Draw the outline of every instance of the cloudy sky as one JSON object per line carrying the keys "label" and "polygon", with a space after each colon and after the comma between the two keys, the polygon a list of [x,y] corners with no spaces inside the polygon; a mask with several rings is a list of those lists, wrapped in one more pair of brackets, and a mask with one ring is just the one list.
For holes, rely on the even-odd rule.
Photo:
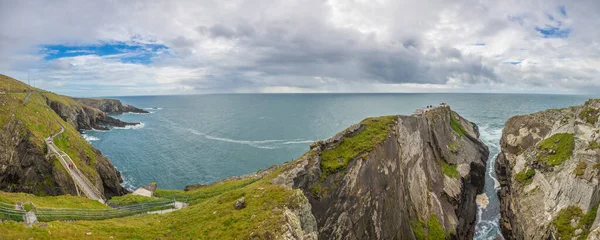
{"label": "cloudy sky", "polygon": [[295,92],[459,92],[596,93],[600,91],[600,16],[600,2],[596,1],[514,1],[447,1],[320,0],[142,1],[21,1],[0,0],[0,73],[26,81],[29,77],[39,87],[65,94],[79,96],[101,96],[210,93]]}

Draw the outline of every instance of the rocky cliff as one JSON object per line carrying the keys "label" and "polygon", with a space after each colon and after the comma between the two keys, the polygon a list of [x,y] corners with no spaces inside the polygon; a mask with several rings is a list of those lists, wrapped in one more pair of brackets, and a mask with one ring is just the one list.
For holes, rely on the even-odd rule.
{"label": "rocky cliff", "polygon": [[[108,115],[110,113],[123,113],[123,110],[130,110],[138,112],[142,110],[126,105],[122,105],[119,100],[106,99],[104,100],[92,99],[88,101],[85,99],[74,99],[64,96],[49,94],[44,94],[48,106],[49,106],[64,120],[79,130],[88,130],[92,129],[103,130],[108,130],[108,126],[121,127],[129,125],[136,125],[140,123],[127,123],[114,118]],[[99,105],[108,111],[104,111],[93,106]],[[100,103],[92,105],[86,105],[85,102],[94,103]],[[116,110],[118,112],[110,112]]]}
{"label": "rocky cliff", "polygon": [[367,119],[324,141],[312,143],[311,150],[299,159],[282,166],[281,173],[273,179],[272,183],[302,190],[311,206],[312,216],[298,216],[300,225],[313,229],[311,222],[316,220],[318,237],[324,239],[469,239],[473,236],[477,210],[475,200],[477,194],[481,192],[484,184],[485,162],[488,156],[488,149],[478,138],[478,131],[476,126],[463,118],[446,106],[433,109],[420,116],[392,116]]}
{"label": "rocky cliff", "polygon": [[76,190],[71,178],[56,158],[49,155],[44,140],[60,131],[61,124],[65,129],[63,133],[54,138],[54,143],[71,157],[77,166],[106,197],[125,194],[127,191],[121,186],[122,178],[111,162],[96,149],[82,138],[78,130],[95,128],[100,129],[105,129],[109,126],[124,126],[136,123],[125,123],[111,117],[100,110],[77,102],[68,97],[55,94],[38,89],[34,89],[11,78],[3,76],[2,81],[9,81],[14,86],[22,84],[25,92],[0,95],[0,190],[4,191],[33,193],[39,195],[57,195],[66,194],[77,195]]}
{"label": "rocky cliff", "polygon": [[103,112],[111,114],[119,114],[131,112],[132,113],[149,113],[146,111],[127,104],[123,104],[120,100],[113,99],[93,98],[74,98],[74,100],[80,103],[100,110]]}
{"label": "rocky cliff", "polygon": [[501,137],[501,151],[496,162],[497,177],[501,185],[499,195],[501,202],[501,226],[503,234],[507,239],[558,239],[585,238],[590,231],[598,226],[597,209],[600,200],[598,180],[600,167],[600,147],[598,138],[600,130],[598,119],[600,100],[589,100],[584,105],[560,109],[554,109],[527,115],[511,117],[506,123]]}

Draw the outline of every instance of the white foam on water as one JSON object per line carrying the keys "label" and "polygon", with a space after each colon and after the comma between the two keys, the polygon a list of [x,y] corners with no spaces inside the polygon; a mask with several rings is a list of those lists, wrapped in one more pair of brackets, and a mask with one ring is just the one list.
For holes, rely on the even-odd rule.
{"label": "white foam on water", "polygon": [[97,141],[101,139],[100,138],[92,136],[86,135],[88,134],[82,134],[82,136],[85,140],[89,142],[93,141]]}
{"label": "white foam on water", "polygon": [[120,129],[124,130],[129,129],[139,129],[144,128],[145,124],[142,122],[138,123],[140,124],[134,125],[129,125],[122,127],[113,127],[113,129]]}
{"label": "white foam on water", "polygon": [[226,138],[218,137],[206,134],[198,131],[194,129],[188,129],[190,128],[184,130],[186,130],[193,134],[203,136],[208,139],[213,140],[232,143],[241,144],[251,146],[256,148],[265,149],[277,149],[285,146],[286,145],[311,143],[315,141],[311,140],[298,139],[276,140],[241,140]]}

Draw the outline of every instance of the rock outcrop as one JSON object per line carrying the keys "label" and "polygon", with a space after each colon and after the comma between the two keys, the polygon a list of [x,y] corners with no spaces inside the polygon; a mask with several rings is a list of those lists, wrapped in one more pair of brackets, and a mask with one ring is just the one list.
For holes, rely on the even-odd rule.
{"label": "rock outcrop", "polygon": [[[478,138],[477,127],[445,106],[433,109],[420,116],[393,116],[369,119],[353,126],[325,141],[318,141],[311,145],[311,150],[295,161],[282,165],[280,174],[272,180],[272,184],[280,184],[301,191],[309,203],[312,216],[299,217],[300,227],[316,231],[319,239],[436,239],[440,238],[469,239],[473,237],[477,209],[475,201],[477,194],[481,192],[484,184],[485,164],[489,153],[487,148]],[[316,227],[310,224],[313,217],[316,221]],[[365,145],[362,141],[366,141],[373,146]]]}
{"label": "rock outcrop", "polygon": [[91,98],[90,98],[74,98],[74,100],[80,103],[100,110],[103,112],[111,114],[119,114],[131,112],[132,113],[148,113],[148,111],[143,110],[130,105],[121,103],[121,101],[116,99]]}
{"label": "rock outcrop", "polygon": [[[92,129],[103,130],[108,130],[108,126],[123,127],[130,125],[136,125],[140,123],[132,123],[124,122],[109,116],[107,112],[94,107],[73,101],[67,102],[51,98],[47,98],[47,104],[64,120],[79,130],[88,130]],[[109,102],[117,101],[120,104],[120,101],[116,100],[105,100]],[[116,106],[122,106],[124,105],[113,105]],[[126,109],[124,108],[120,110]]]}
{"label": "rock outcrop", "polygon": [[64,132],[54,138],[54,142],[61,150],[65,151],[88,179],[108,198],[117,195],[122,195],[128,192],[121,185],[122,179],[120,174],[106,157],[89,143],[85,141],[77,130],[94,129],[107,129],[107,126],[123,126],[135,124],[122,122],[109,116],[99,109],[76,102],[72,98],[29,87],[12,78],[1,75],[3,81],[9,81],[12,86],[22,86],[24,93],[1,95],[0,101],[0,191],[23,192],[41,195],[58,195],[67,194],[76,195],[77,191],[72,179],[57,159],[49,153],[44,139],[56,134],[61,130],[60,126],[64,126]]}
{"label": "rock outcrop", "polygon": [[600,175],[600,145],[598,145],[600,128],[598,117],[600,106],[600,100],[590,100],[581,106],[548,110],[528,115],[511,117],[506,123],[501,137],[501,150],[496,162],[497,177],[501,185],[499,193],[501,208],[501,228],[504,236],[508,239],[558,239],[585,238],[590,231],[597,227],[600,220],[595,220],[598,205],[600,201],[600,188],[598,180]]}

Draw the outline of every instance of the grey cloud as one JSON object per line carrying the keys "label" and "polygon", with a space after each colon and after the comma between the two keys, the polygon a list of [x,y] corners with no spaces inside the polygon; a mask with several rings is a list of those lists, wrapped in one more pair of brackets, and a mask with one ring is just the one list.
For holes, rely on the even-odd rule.
{"label": "grey cloud", "polygon": [[[596,15],[600,4],[591,0],[575,4],[565,3],[569,17],[559,19],[563,26],[573,29],[568,39],[542,39],[534,28],[554,23],[545,16],[564,3],[555,0],[520,2],[499,1],[489,2],[472,0],[456,1],[392,1],[384,3],[372,2],[306,0],[298,2],[261,0],[239,1],[234,4],[211,0],[193,1],[118,2],[108,1],[81,2],[66,0],[48,4],[43,1],[26,4],[16,1],[0,1],[0,32],[12,34],[0,36],[0,71],[11,72],[37,68],[52,81],[72,74],[68,81],[111,85],[130,84],[120,79],[134,79],[140,88],[147,86],[173,85],[191,87],[200,92],[222,92],[278,86],[330,90],[355,88],[359,91],[372,84],[434,84],[460,90],[478,91],[468,88],[486,86],[557,87],[582,92],[588,87],[598,89],[597,58],[600,54],[596,41],[600,35],[595,29],[600,23]],[[37,49],[43,44],[61,44],[82,45],[108,41],[131,41],[137,38],[166,45],[174,51],[152,58],[152,63],[146,65],[118,62],[118,58],[107,57],[88,59],[78,57],[47,61]],[[516,59],[525,63],[518,66],[503,64]],[[106,68],[119,70],[106,75]],[[479,42],[485,42],[486,46],[472,46]],[[526,65],[535,61],[539,66]]]}

